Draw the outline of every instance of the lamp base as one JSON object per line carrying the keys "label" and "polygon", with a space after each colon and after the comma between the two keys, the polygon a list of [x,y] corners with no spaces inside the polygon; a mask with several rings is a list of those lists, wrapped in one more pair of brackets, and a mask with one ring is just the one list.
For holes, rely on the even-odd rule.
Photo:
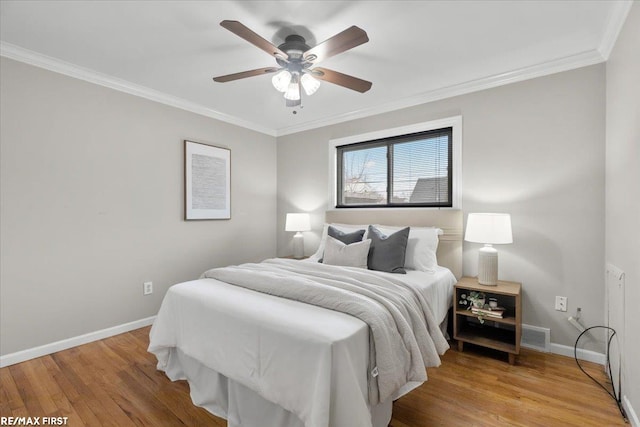
{"label": "lamp base", "polygon": [[487,286],[496,286],[498,281],[498,255],[497,250],[488,244],[479,250],[478,265],[478,283]]}
{"label": "lamp base", "polygon": [[300,259],[304,258],[304,238],[301,232],[298,232],[294,235],[293,240],[293,257],[296,259]]}

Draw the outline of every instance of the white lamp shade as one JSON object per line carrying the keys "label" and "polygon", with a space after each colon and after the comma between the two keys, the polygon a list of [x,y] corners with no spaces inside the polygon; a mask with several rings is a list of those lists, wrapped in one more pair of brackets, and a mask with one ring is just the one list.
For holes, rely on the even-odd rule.
{"label": "white lamp shade", "polygon": [[294,73],[284,94],[284,99],[291,100],[295,101],[300,100],[300,91],[299,78],[299,74]]}
{"label": "white lamp shade", "polygon": [[290,82],[292,78],[291,74],[286,70],[282,70],[273,76],[272,81],[273,86],[279,91],[284,93],[288,88]]}
{"label": "white lamp shade", "polygon": [[295,101],[300,99],[300,92],[298,83],[290,83],[284,95],[284,99]]}
{"label": "white lamp shade", "polygon": [[471,213],[468,215],[465,236],[465,240],[471,242],[489,244],[508,244],[513,243],[511,223],[511,218],[509,214],[495,213]]}
{"label": "white lamp shade", "polygon": [[308,213],[288,213],[286,217],[285,231],[293,231],[297,232],[302,231],[307,231],[311,230],[310,223],[310,217]]}
{"label": "white lamp shade", "polygon": [[307,96],[309,96],[316,92],[320,85],[320,81],[316,79],[307,73],[302,75],[300,82]]}

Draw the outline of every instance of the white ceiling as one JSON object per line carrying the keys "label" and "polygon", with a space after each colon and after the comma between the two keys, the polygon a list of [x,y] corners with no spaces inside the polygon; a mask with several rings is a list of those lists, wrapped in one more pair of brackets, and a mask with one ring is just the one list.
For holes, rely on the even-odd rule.
{"label": "white ceiling", "polygon": [[[274,135],[282,135],[467,92],[599,62],[606,60],[630,7],[629,1],[224,1],[0,1],[0,34],[3,55]],[[306,37],[312,46],[355,24],[367,32],[370,42],[322,62],[321,66],[374,82],[371,91],[362,94],[325,82],[313,97],[303,98],[303,109],[294,115],[270,82],[270,76],[259,76],[227,83],[214,83],[211,77],[274,65],[274,58],[218,25],[223,19],[238,20],[277,46],[293,31]]]}

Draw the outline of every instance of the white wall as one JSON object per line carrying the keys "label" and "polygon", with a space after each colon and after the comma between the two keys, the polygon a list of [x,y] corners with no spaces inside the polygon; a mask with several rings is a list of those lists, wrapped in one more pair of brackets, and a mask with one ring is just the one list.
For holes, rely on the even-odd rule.
{"label": "white wall", "polygon": [[[207,268],[275,256],[276,246],[276,145],[275,138],[4,58],[0,70],[1,109],[0,312],[0,348],[3,355],[156,315],[165,290],[172,284],[198,277]],[[184,138],[231,147],[232,171],[232,220],[223,221],[183,221],[184,182]],[[142,297],[142,282],[154,281],[154,295]]]}
{"label": "white wall", "polygon": [[[572,347],[578,332],[565,320],[580,306],[583,310],[583,320],[587,325],[601,324],[603,317],[604,202],[605,66],[601,64],[426,104],[393,112],[278,138],[278,254],[291,254],[291,233],[284,232],[284,219],[287,212],[312,211],[313,232],[305,233],[307,253],[312,253],[317,246],[328,198],[328,140],[458,115],[463,115],[463,212],[467,213],[489,211],[512,213],[514,244],[500,246],[500,278],[522,282],[524,291],[523,310],[525,323],[551,329],[551,342]],[[477,244],[465,243],[464,274],[477,275]],[[555,295],[568,296],[569,313],[554,311]],[[587,348],[603,352],[602,343],[587,343]]]}
{"label": "white wall", "polygon": [[638,314],[638,302],[640,298],[640,56],[640,4],[635,3],[632,7],[607,64],[606,89],[606,245],[605,260],[625,271],[624,344],[622,350],[624,361],[622,382],[624,395],[636,412],[636,416],[640,414],[640,343],[638,336],[640,325]]}

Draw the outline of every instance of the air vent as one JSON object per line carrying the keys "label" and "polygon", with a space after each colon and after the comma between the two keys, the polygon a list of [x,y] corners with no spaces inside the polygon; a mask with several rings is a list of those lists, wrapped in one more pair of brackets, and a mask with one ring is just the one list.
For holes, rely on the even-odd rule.
{"label": "air vent", "polygon": [[550,329],[523,324],[522,327],[522,335],[521,346],[543,352],[550,352]]}

